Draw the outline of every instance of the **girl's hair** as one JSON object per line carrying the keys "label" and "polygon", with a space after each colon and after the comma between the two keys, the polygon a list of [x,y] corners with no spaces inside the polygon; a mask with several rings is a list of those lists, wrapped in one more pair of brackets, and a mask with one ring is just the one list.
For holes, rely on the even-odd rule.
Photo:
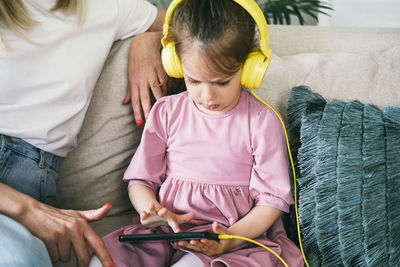
{"label": "girl's hair", "polygon": [[208,68],[212,71],[227,75],[231,75],[239,70],[250,52],[256,46],[255,39],[255,24],[254,20],[246,10],[232,0],[183,0],[176,8],[173,14],[170,35],[168,39],[175,42],[175,46],[178,56],[182,55],[188,47],[196,45],[205,57]]}
{"label": "girl's hair", "polygon": [[[8,29],[14,32],[18,35],[25,38],[23,34],[23,31],[29,30],[34,27],[37,22],[31,17],[25,5],[22,0],[0,0],[0,28]],[[85,0],[55,0],[55,4],[50,11],[55,11],[59,10],[67,15],[76,13],[78,18],[78,23],[83,24],[86,14],[86,4]]]}

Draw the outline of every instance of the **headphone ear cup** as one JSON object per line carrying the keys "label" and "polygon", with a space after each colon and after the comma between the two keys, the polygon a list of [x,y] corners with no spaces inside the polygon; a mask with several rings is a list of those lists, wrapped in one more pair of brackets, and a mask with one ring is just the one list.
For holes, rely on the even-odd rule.
{"label": "headphone ear cup", "polygon": [[176,53],[175,47],[175,43],[173,42],[168,42],[164,48],[162,50],[162,60],[163,66],[167,74],[172,77],[178,78],[182,78],[184,77],[183,72],[181,61]]}
{"label": "headphone ear cup", "polygon": [[270,61],[270,57],[266,57],[262,52],[257,49],[252,51],[248,56],[243,66],[241,77],[241,84],[248,88],[254,89],[258,89],[260,86],[267,69]]}

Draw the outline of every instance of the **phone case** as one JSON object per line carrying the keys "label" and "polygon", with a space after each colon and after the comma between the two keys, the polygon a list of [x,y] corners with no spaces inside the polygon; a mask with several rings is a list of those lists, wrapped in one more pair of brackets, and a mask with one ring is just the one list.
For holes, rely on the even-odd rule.
{"label": "phone case", "polygon": [[177,240],[196,240],[200,239],[205,238],[213,240],[219,240],[218,235],[218,234],[206,232],[183,232],[181,233],[170,233],[148,234],[142,234],[124,235],[120,235],[119,237],[119,241],[122,242],[136,242],[147,241],[164,240],[168,240],[172,241]]}

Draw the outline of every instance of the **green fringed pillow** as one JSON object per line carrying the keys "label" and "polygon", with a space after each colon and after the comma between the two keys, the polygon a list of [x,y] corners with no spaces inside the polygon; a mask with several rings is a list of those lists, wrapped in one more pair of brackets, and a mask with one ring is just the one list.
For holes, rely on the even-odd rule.
{"label": "green fringed pillow", "polygon": [[364,104],[356,100],[345,102],[335,100],[328,101],[305,86],[292,88],[287,107],[288,127],[297,176],[298,209],[303,248],[308,262],[310,266],[400,266],[400,107],[387,107],[380,109],[370,104]]}

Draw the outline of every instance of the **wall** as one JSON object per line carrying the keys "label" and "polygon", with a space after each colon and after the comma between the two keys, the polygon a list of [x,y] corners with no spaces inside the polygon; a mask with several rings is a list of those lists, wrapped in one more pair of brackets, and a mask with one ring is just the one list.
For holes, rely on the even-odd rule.
{"label": "wall", "polygon": [[[324,2],[331,4],[335,11],[328,11],[331,16],[327,16],[319,14],[319,21],[318,25],[323,26],[355,27],[400,27],[400,0],[320,0]],[[148,0],[151,2],[162,8],[167,8],[171,0]],[[304,16],[307,25],[316,25],[317,23],[314,19],[309,16],[305,15]],[[298,24],[298,21],[296,17],[292,16],[292,24]],[[262,6],[262,0],[255,0]]]}
{"label": "wall", "polygon": [[354,27],[400,27],[400,0],[325,0],[325,2],[330,3],[334,9],[329,17],[322,15],[319,16],[319,25],[324,26]]}

